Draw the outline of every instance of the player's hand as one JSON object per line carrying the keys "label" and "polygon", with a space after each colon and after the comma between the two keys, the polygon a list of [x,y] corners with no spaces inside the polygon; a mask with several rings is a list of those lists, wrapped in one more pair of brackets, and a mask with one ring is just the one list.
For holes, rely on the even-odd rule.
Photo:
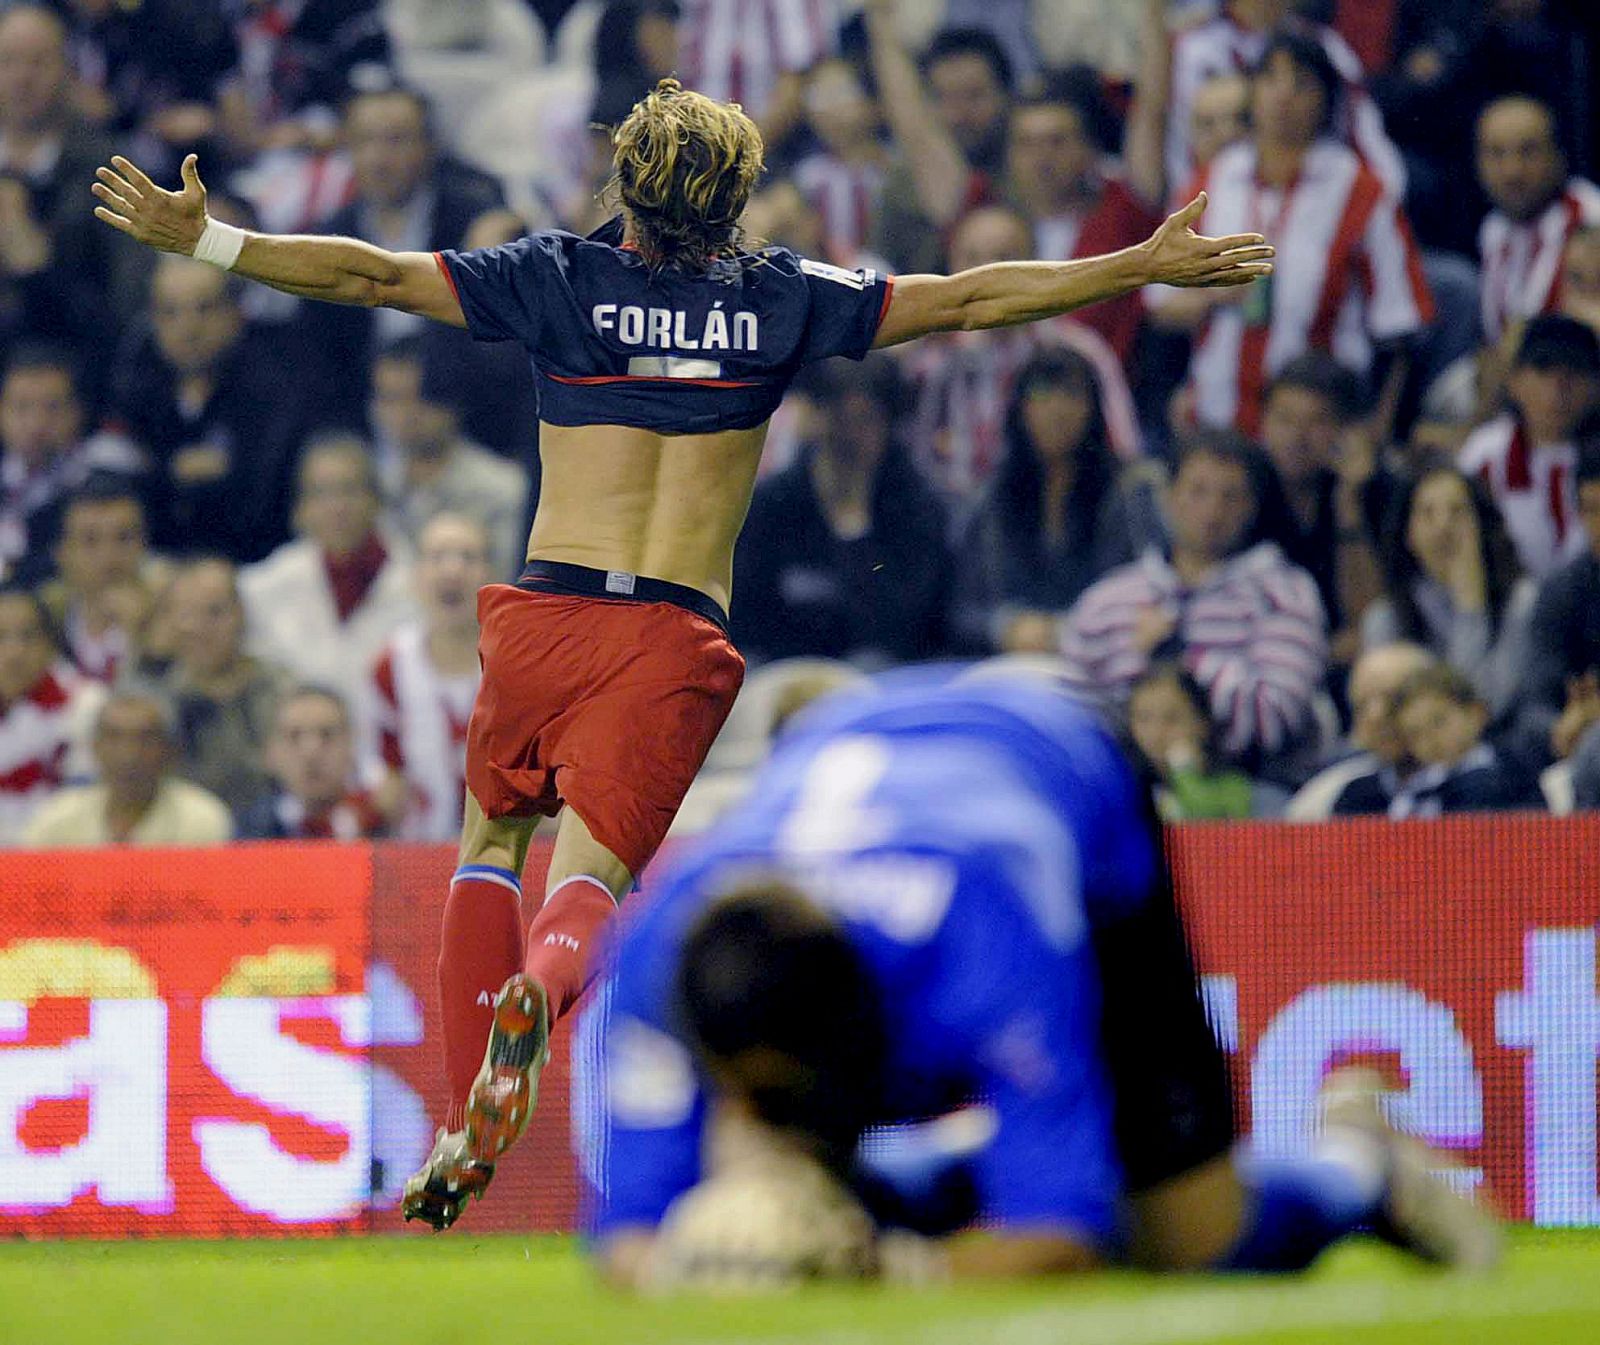
{"label": "player's hand", "polygon": [[1193,201],[1169,217],[1145,243],[1138,245],[1145,257],[1150,282],[1185,287],[1220,287],[1246,285],[1271,273],[1274,250],[1261,234],[1249,233],[1212,239],[1195,233],[1192,227],[1204,214],[1209,200],[1203,191]]}
{"label": "player's hand", "polygon": [[192,257],[206,226],[206,191],[197,172],[197,156],[190,154],[181,163],[182,191],[172,193],[159,187],[131,161],[114,155],[111,167],[99,167],[92,190],[102,204],[95,208],[94,216],[138,241],[159,250]]}

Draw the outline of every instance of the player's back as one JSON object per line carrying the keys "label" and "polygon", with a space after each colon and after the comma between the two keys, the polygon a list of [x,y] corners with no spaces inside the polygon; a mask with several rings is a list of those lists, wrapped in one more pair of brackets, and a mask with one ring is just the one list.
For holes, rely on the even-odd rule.
{"label": "player's back", "polygon": [[532,357],[540,404],[542,476],[540,504],[529,546],[529,557],[652,576],[691,586],[728,606],[733,546],[748,507],[768,419],[800,366],[836,354],[860,357],[871,346],[891,290],[889,278],[804,261],[782,248],[721,258],[702,271],[652,267],[622,240],[619,221],[586,238],[552,230],[479,252],[439,254],[475,338],[520,341]]}

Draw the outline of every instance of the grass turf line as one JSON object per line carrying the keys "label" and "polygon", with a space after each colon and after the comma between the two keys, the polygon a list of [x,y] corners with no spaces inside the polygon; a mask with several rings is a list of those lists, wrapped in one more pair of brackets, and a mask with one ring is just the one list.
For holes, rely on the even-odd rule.
{"label": "grass turf line", "polygon": [[1489,1279],[1463,1280],[1422,1270],[1376,1246],[1348,1246],[1330,1255],[1308,1276],[1283,1279],[1162,1278],[1120,1274],[1073,1282],[912,1292],[840,1287],[750,1300],[626,1300],[598,1286],[571,1239],[515,1237],[288,1241],[0,1244],[0,1345],[456,1345],[505,1339],[551,1345],[621,1344],[869,1345],[878,1341],[924,1345],[1336,1345],[1596,1345],[1600,1340],[1600,1233],[1518,1232],[1505,1270]]}

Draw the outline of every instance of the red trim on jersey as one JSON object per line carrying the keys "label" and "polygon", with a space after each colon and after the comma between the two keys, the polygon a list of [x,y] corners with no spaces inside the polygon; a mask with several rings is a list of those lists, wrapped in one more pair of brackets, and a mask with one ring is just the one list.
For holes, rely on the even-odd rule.
{"label": "red trim on jersey", "polygon": [[887,274],[884,278],[885,290],[877,321],[877,328],[881,328],[890,308],[895,282],[895,277]]}
{"label": "red trim on jersey", "polygon": [[459,291],[448,264],[442,254],[436,251],[432,254],[441,273],[446,280],[453,295],[459,306],[460,302]]}
{"label": "red trim on jersey", "polygon": [[545,377],[563,384],[584,386],[639,382],[653,382],[719,388],[746,388],[762,386],[758,381],[747,381],[693,378],[675,378],[668,376],[637,376],[631,375],[609,376],[561,376],[546,372]]}
{"label": "red trim on jersey", "polygon": [[[1376,176],[1364,166],[1358,169],[1335,234],[1327,253],[1326,269],[1316,311],[1308,330],[1307,343],[1311,349],[1326,350],[1331,347],[1335,325],[1346,294],[1345,260],[1359,253],[1361,239],[1383,194],[1383,185]],[[1371,291],[1371,271],[1369,263],[1364,278],[1369,295]]]}

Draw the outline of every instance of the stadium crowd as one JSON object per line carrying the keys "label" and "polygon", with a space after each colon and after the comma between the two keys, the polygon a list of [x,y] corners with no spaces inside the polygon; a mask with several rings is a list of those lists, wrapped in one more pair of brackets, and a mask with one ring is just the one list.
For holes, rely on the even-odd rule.
{"label": "stadium crowd", "polygon": [[525,355],[398,312],[302,303],[188,259],[154,256],[92,218],[94,168],[119,151],[170,183],[184,153],[199,152],[217,218],[274,231],[342,233],[406,251],[493,245],[543,227],[586,232],[604,221],[610,126],[662,75],[745,106],[766,135],[770,172],[748,209],[747,234],[841,266],[913,271],[1098,254],[1140,242],[1171,206],[1208,192],[1202,232],[1262,231],[1279,249],[1275,275],[1244,289],[1157,290],[1036,326],[932,336],[895,352],[807,370],[775,418],[737,563],[732,632],[755,672],[681,819],[692,827],[725,799],[800,687],[912,660],[1007,655],[1040,660],[1125,725],[1157,774],[1169,818],[1432,814],[1472,809],[1600,807],[1600,188],[1593,186],[1596,54],[1575,0],[589,0],[60,0],[0,7],[0,845],[208,843],[232,837],[456,838],[466,722],[477,683],[475,590],[516,573],[538,488],[537,413]]}

